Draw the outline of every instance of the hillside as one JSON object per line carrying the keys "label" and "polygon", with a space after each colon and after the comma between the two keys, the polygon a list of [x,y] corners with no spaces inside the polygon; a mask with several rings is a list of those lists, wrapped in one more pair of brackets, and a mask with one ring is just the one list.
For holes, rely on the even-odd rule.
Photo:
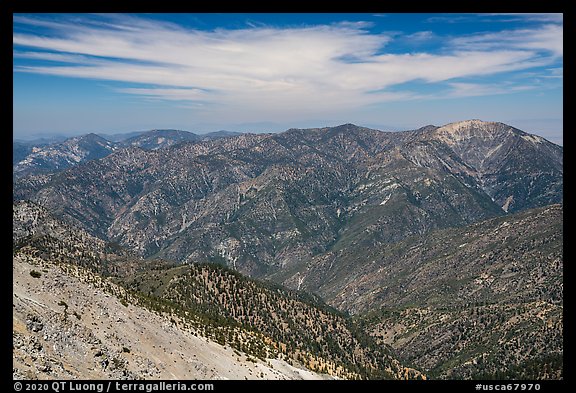
{"label": "hillside", "polygon": [[[58,265],[19,253],[13,260],[13,379],[49,379],[162,379],[166,380],[179,379],[322,379],[330,376],[316,374],[296,364],[292,365],[280,359],[261,360],[204,337],[194,329],[172,322],[169,316],[158,314],[138,305],[125,303],[118,297],[122,289],[88,270],[68,265]],[[35,272],[39,277],[32,277],[31,272]]]}
{"label": "hillside", "polygon": [[[348,379],[369,378],[420,378],[420,372],[402,366],[386,346],[375,345],[372,339],[343,315],[328,307],[319,299],[246,278],[235,272],[217,266],[201,265],[173,267],[166,261],[142,261],[117,247],[111,248],[82,231],[62,223],[37,205],[23,201],[14,206],[14,296],[15,358],[20,362],[19,377],[26,371],[37,377],[65,377],[132,378],[143,375],[142,359],[126,355],[134,352],[123,350],[135,346],[142,355],[146,350],[133,335],[134,325],[116,335],[106,333],[116,323],[152,314],[145,326],[138,326],[139,334],[146,337],[156,332],[170,341],[167,350],[185,353],[178,337],[187,342],[205,340],[212,343],[197,356],[210,357],[215,350],[216,360],[233,366],[213,365],[219,372],[198,375],[210,378],[222,375],[228,378],[251,377],[298,378],[298,368],[305,368],[329,376]],[[93,349],[95,343],[106,346],[106,358],[117,367],[92,370],[78,362],[78,355],[87,356],[87,347]],[[184,370],[163,366],[164,371],[148,376],[161,378],[183,376]],[[92,340],[95,330],[90,324],[101,324],[97,331],[114,342]],[[30,334],[43,329],[55,333],[42,339]],[[38,355],[47,366],[36,369],[30,368]],[[41,347],[54,340],[53,351],[42,352]],[[305,378],[320,377],[312,372],[300,371]],[[245,374],[256,367],[265,369],[254,375]],[[28,337],[35,341],[33,347],[25,346]],[[235,354],[234,359],[217,360],[231,354]],[[46,328],[35,329],[36,324],[46,324]],[[182,359],[167,357],[178,364]],[[221,370],[226,367],[232,367],[228,374]],[[66,335],[57,335],[57,331],[67,331]],[[89,311],[91,320],[82,316]],[[237,367],[248,367],[241,373]],[[229,347],[225,355],[221,347]]]}
{"label": "hillside", "polygon": [[[287,290],[281,287],[248,279],[228,269],[209,265],[189,265],[189,266],[155,270],[140,273],[130,279],[128,287],[144,298],[161,299],[173,304],[183,313],[190,313],[200,316],[203,322],[198,328],[212,330],[217,325],[216,340],[250,352],[255,351],[255,356],[263,358],[269,355],[272,346],[272,356],[299,362],[313,370],[344,378],[399,379],[419,377],[420,373],[403,367],[386,345],[376,345],[368,335],[363,332],[342,314],[325,306],[320,299]],[[261,334],[263,343],[267,343],[268,350],[260,343],[248,345],[228,330],[235,326]]]}
{"label": "hillside", "polygon": [[13,164],[13,176],[16,177],[32,174],[46,173],[63,170],[83,162],[105,157],[112,153],[117,147],[115,143],[109,141],[95,134],[89,134],[81,136],[70,138],[62,142],[58,142],[49,144],[27,145],[27,149],[23,151],[21,147],[24,144],[13,144],[13,151],[14,155]]}
{"label": "hillside", "polygon": [[154,150],[168,147],[179,143],[207,141],[215,139],[226,138],[242,134],[228,131],[220,131],[199,135],[191,132],[178,130],[152,130],[122,134],[100,135],[92,133],[75,137],[65,138],[40,139],[29,141],[13,141],[13,179],[28,175],[36,175],[53,172],[58,172],[79,164],[89,161],[106,157],[119,149],[130,147],[135,147],[147,150]]}
{"label": "hillside", "polygon": [[[250,134],[150,151],[133,148],[122,149],[100,160],[93,161],[50,175],[24,177],[14,183],[14,198],[37,201],[59,216],[99,237],[126,247],[144,257],[159,257],[182,262],[208,261],[222,263],[253,277],[267,277],[308,258],[355,244],[366,247],[384,243],[393,243],[414,235],[422,235],[437,229],[461,226],[521,209],[562,202],[562,148],[543,140],[536,142],[520,131],[498,123],[481,123],[495,135],[506,128],[507,153],[485,168],[475,169],[476,162],[436,133],[442,128],[428,127],[414,131],[386,133],[350,125],[321,129],[291,130],[278,134]],[[489,178],[497,179],[499,191],[487,183]],[[469,123],[469,132],[476,133],[476,123]],[[549,163],[544,172],[539,165],[540,161]],[[522,198],[514,195],[522,190]],[[515,176],[505,175],[512,170]]]}
{"label": "hillside", "polygon": [[369,249],[349,248],[326,254],[284,273],[288,278],[274,277],[293,287],[316,292],[331,305],[358,315],[373,336],[396,349],[404,363],[416,365],[430,377],[454,379],[487,377],[505,379],[562,378],[563,328],[563,209],[558,204],[477,223],[463,228],[436,231],[422,237],[412,237],[398,243]]}
{"label": "hillside", "polygon": [[434,231],[424,236],[414,236],[397,243],[364,249],[352,247],[325,254],[277,275],[275,279],[291,286],[316,292],[335,307],[357,314],[364,313],[375,307],[405,306],[412,304],[431,306],[447,306],[454,303],[504,302],[514,299],[530,301],[543,300],[553,303],[562,302],[563,284],[563,210],[561,204],[483,221],[464,227]]}

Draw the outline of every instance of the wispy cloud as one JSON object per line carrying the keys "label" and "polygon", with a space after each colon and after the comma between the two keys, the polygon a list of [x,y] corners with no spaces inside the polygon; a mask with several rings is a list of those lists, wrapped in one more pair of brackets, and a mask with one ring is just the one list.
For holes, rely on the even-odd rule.
{"label": "wispy cloud", "polygon": [[13,56],[14,58],[23,59],[28,59],[58,62],[76,64],[93,64],[96,60],[92,58],[86,56],[74,54],[70,54],[47,52],[32,52],[14,51]]}
{"label": "wispy cloud", "polygon": [[172,88],[116,88],[115,90],[122,93],[145,96],[145,97],[163,100],[186,101],[209,101],[214,98],[206,91],[199,89],[190,89],[182,88],[178,89]]}
{"label": "wispy cloud", "polygon": [[521,21],[559,23],[559,24],[563,23],[563,13],[481,13],[479,14],[447,14],[432,16],[426,19],[426,22],[431,23],[466,23],[475,22],[496,23],[494,22],[507,23]]}
{"label": "wispy cloud", "polygon": [[563,26],[555,24],[547,24],[537,28],[529,29],[506,30],[494,33],[475,34],[462,37],[458,37],[451,40],[452,44],[457,47],[473,50],[482,50],[486,51],[504,48],[526,50],[532,50],[540,52],[548,52],[559,57],[563,55]]}
{"label": "wispy cloud", "polygon": [[426,19],[426,22],[431,23],[467,23],[474,20],[477,20],[477,17],[473,15],[441,15],[437,16],[432,16]]}
{"label": "wispy cloud", "polygon": [[435,38],[435,34],[431,31],[420,31],[404,36],[404,39],[418,42],[427,41],[428,41]]}
{"label": "wispy cloud", "polygon": [[448,83],[451,89],[448,94],[448,97],[452,98],[457,97],[466,97],[490,95],[508,94],[516,92],[536,89],[538,86],[530,85],[495,84],[464,83],[458,82]]}
{"label": "wispy cloud", "polygon": [[503,22],[517,21],[521,20],[539,22],[544,22],[563,23],[563,13],[491,13],[489,14],[483,14],[487,16],[507,17],[499,20]]}
{"label": "wispy cloud", "polygon": [[[128,15],[99,16],[96,21],[86,17],[85,23],[63,19],[57,21],[34,17],[14,17],[19,25],[34,25],[50,29],[51,34],[14,33],[13,40],[15,47],[34,49],[15,51],[15,57],[44,61],[39,64],[17,65],[14,71],[123,82],[128,86],[113,88],[118,92],[150,99],[173,101],[188,101],[191,107],[223,111],[227,108],[241,120],[246,113],[264,112],[288,116],[297,111],[301,113],[329,111],[412,97],[411,93],[386,91],[392,86],[417,80],[433,83],[445,82],[453,92],[483,94],[495,92],[494,86],[481,86],[454,82],[455,78],[475,77],[550,65],[562,54],[562,26],[547,24],[528,29],[471,35],[450,39],[441,53],[386,53],[386,47],[396,36],[392,34],[371,34],[367,22],[345,22],[332,25],[283,28],[256,25],[241,29],[194,30],[171,24]],[[433,32],[424,31],[412,34],[412,39],[424,41],[433,37]]]}
{"label": "wispy cloud", "polygon": [[541,76],[545,78],[550,78],[559,79],[563,78],[563,68],[561,67],[558,67],[554,68],[550,68],[545,71],[548,71],[549,73],[550,74],[546,75]]}

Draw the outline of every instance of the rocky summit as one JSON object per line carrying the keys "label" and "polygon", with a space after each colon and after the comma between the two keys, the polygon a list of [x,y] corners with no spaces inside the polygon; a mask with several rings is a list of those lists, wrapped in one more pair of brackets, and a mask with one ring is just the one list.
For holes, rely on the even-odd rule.
{"label": "rocky summit", "polygon": [[[111,283],[103,286],[125,303],[182,319],[195,314],[187,323],[200,334],[260,359],[281,359],[336,378],[483,378],[562,379],[563,235],[563,147],[502,123],[469,120],[403,132],[385,132],[348,124],[335,127],[290,130],[274,134],[237,134],[225,132],[202,138],[173,130],[158,130],[113,143],[95,135],[33,148],[19,146],[13,185],[15,262],[74,266]],[[99,146],[92,154],[80,148],[84,138]],[[21,313],[19,329],[23,332],[28,317]],[[265,336],[251,337],[248,331],[258,331]],[[202,323],[213,327],[202,331]]]}

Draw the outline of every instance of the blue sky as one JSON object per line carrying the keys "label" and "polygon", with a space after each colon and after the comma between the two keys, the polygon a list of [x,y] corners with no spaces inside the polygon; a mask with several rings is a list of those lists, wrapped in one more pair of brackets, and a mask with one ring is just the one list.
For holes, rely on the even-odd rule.
{"label": "blue sky", "polygon": [[91,132],[113,133],[160,128],[182,129],[200,133],[224,129],[251,132],[280,131],[294,127],[317,127],[351,123],[386,130],[411,129],[430,124],[439,125],[472,118],[503,122],[562,144],[563,110],[563,14],[356,14],[15,14],[13,34],[13,101],[14,137],[23,139],[53,134],[74,135]]}

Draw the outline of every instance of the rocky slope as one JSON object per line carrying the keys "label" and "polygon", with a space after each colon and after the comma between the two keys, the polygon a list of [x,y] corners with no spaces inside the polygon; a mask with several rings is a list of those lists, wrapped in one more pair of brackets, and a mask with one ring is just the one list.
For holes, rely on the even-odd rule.
{"label": "rocky slope", "polygon": [[[434,229],[459,226],[527,207],[562,201],[562,148],[499,123],[481,123],[484,131],[498,136],[503,128],[507,137],[477,138],[478,149],[495,149],[494,139],[506,139],[508,145],[499,149],[499,159],[480,165],[475,157],[462,153],[466,149],[444,134],[453,129],[467,129],[470,135],[479,133],[478,122],[463,122],[460,126],[430,127],[408,132],[386,133],[350,125],[321,129],[291,130],[278,134],[245,135],[200,143],[175,145],[169,148],[150,151],[132,148],[120,150],[103,159],[86,163],[52,175],[22,178],[15,182],[14,198],[34,200],[99,237],[116,242],[146,257],[155,256],[185,262],[218,261],[253,276],[265,277],[311,256],[354,244],[368,246],[399,241],[408,236],[426,233]],[[549,167],[539,166],[540,161],[548,163]],[[526,190],[521,197],[514,193]]]}
{"label": "rocky slope", "polygon": [[13,158],[12,162],[14,166],[15,165],[26,158],[32,152],[34,145],[33,143],[22,142],[18,141],[13,141]]}
{"label": "rocky slope", "polygon": [[102,274],[127,275],[145,268],[151,263],[159,264],[155,261],[146,261],[139,258],[129,251],[116,244],[107,242],[91,235],[82,229],[70,225],[54,217],[51,213],[41,206],[29,201],[21,201],[13,205],[13,251],[17,253],[23,251],[45,260],[61,263],[71,264],[88,268],[95,272]]}
{"label": "rocky slope", "polygon": [[122,146],[129,146],[138,147],[147,150],[154,150],[170,146],[184,142],[194,142],[202,140],[201,136],[190,132],[178,130],[152,130],[122,141]]}
{"label": "rocky slope", "polygon": [[[105,157],[117,149],[115,144],[95,134],[88,134],[80,137],[70,138],[60,143],[49,144],[45,146],[32,146],[30,152],[18,161],[14,163],[13,170],[13,176],[17,177],[29,174],[45,173],[62,170],[86,161]],[[22,155],[21,150],[17,150],[17,146],[12,146],[16,151],[14,156]]]}
{"label": "rocky slope", "polygon": [[303,367],[278,359],[259,359],[204,337],[194,329],[175,323],[166,315],[160,315],[138,305],[124,303],[118,297],[122,289],[88,270],[68,265],[58,265],[20,253],[13,260],[13,379],[165,379],[325,379],[331,377],[312,372]]}
{"label": "rocky slope", "polygon": [[404,364],[413,364],[425,372],[430,379],[448,379],[537,380],[558,380],[564,378],[563,333],[563,306],[543,301],[528,302],[492,303],[469,305],[452,305],[445,307],[410,307],[403,309],[382,310],[366,317],[366,327],[379,342],[391,345],[397,352]]}
{"label": "rocky slope", "polygon": [[290,278],[274,277],[294,287],[314,291],[335,307],[359,315],[365,323],[364,327],[382,342],[393,345],[405,363],[416,365],[433,378],[557,379],[562,377],[563,353],[563,213],[561,205],[553,205],[473,224],[462,228],[434,231],[422,237],[412,237],[397,243],[369,249],[349,248],[325,254],[283,273]]}
{"label": "rocky slope", "polygon": [[513,212],[528,208],[559,202],[558,196],[562,194],[563,184],[562,178],[563,170],[563,159],[562,148],[536,135],[532,135],[504,124],[495,122],[484,122],[477,119],[445,125],[418,136],[417,143],[437,141],[448,147],[458,159],[465,163],[465,167],[456,170],[466,176],[472,176],[477,184],[506,212]]}
{"label": "rocky slope", "polygon": [[190,142],[208,141],[222,138],[226,138],[241,135],[241,133],[226,131],[219,131],[202,134],[196,134],[191,132],[179,130],[153,130],[144,132],[126,139],[121,139],[121,146],[126,147],[130,146],[137,147],[147,150],[155,150],[175,145],[179,143]]}
{"label": "rocky slope", "polygon": [[562,302],[563,286],[563,210],[561,205],[551,205],[477,223],[464,227],[433,231],[424,236],[414,236],[393,244],[384,244],[378,247],[366,248],[350,247],[333,252],[326,253],[276,275],[275,279],[291,286],[315,292],[335,307],[357,314],[365,313],[377,307],[401,307],[413,304],[442,307],[456,302],[464,304],[508,302],[512,300]]}
{"label": "rocky slope", "polygon": [[62,141],[39,140],[26,142],[20,141],[13,142],[13,177],[16,178],[27,175],[61,171],[75,165],[88,161],[105,157],[119,149],[130,147],[137,147],[147,150],[154,150],[185,142],[198,142],[230,137],[240,135],[240,133],[221,131],[198,135],[191,132],[178,130],[153,130],[144,132],[128,133],[128,138],[117,135],[98,135],[93,133],[76,137],[66,138]]}

